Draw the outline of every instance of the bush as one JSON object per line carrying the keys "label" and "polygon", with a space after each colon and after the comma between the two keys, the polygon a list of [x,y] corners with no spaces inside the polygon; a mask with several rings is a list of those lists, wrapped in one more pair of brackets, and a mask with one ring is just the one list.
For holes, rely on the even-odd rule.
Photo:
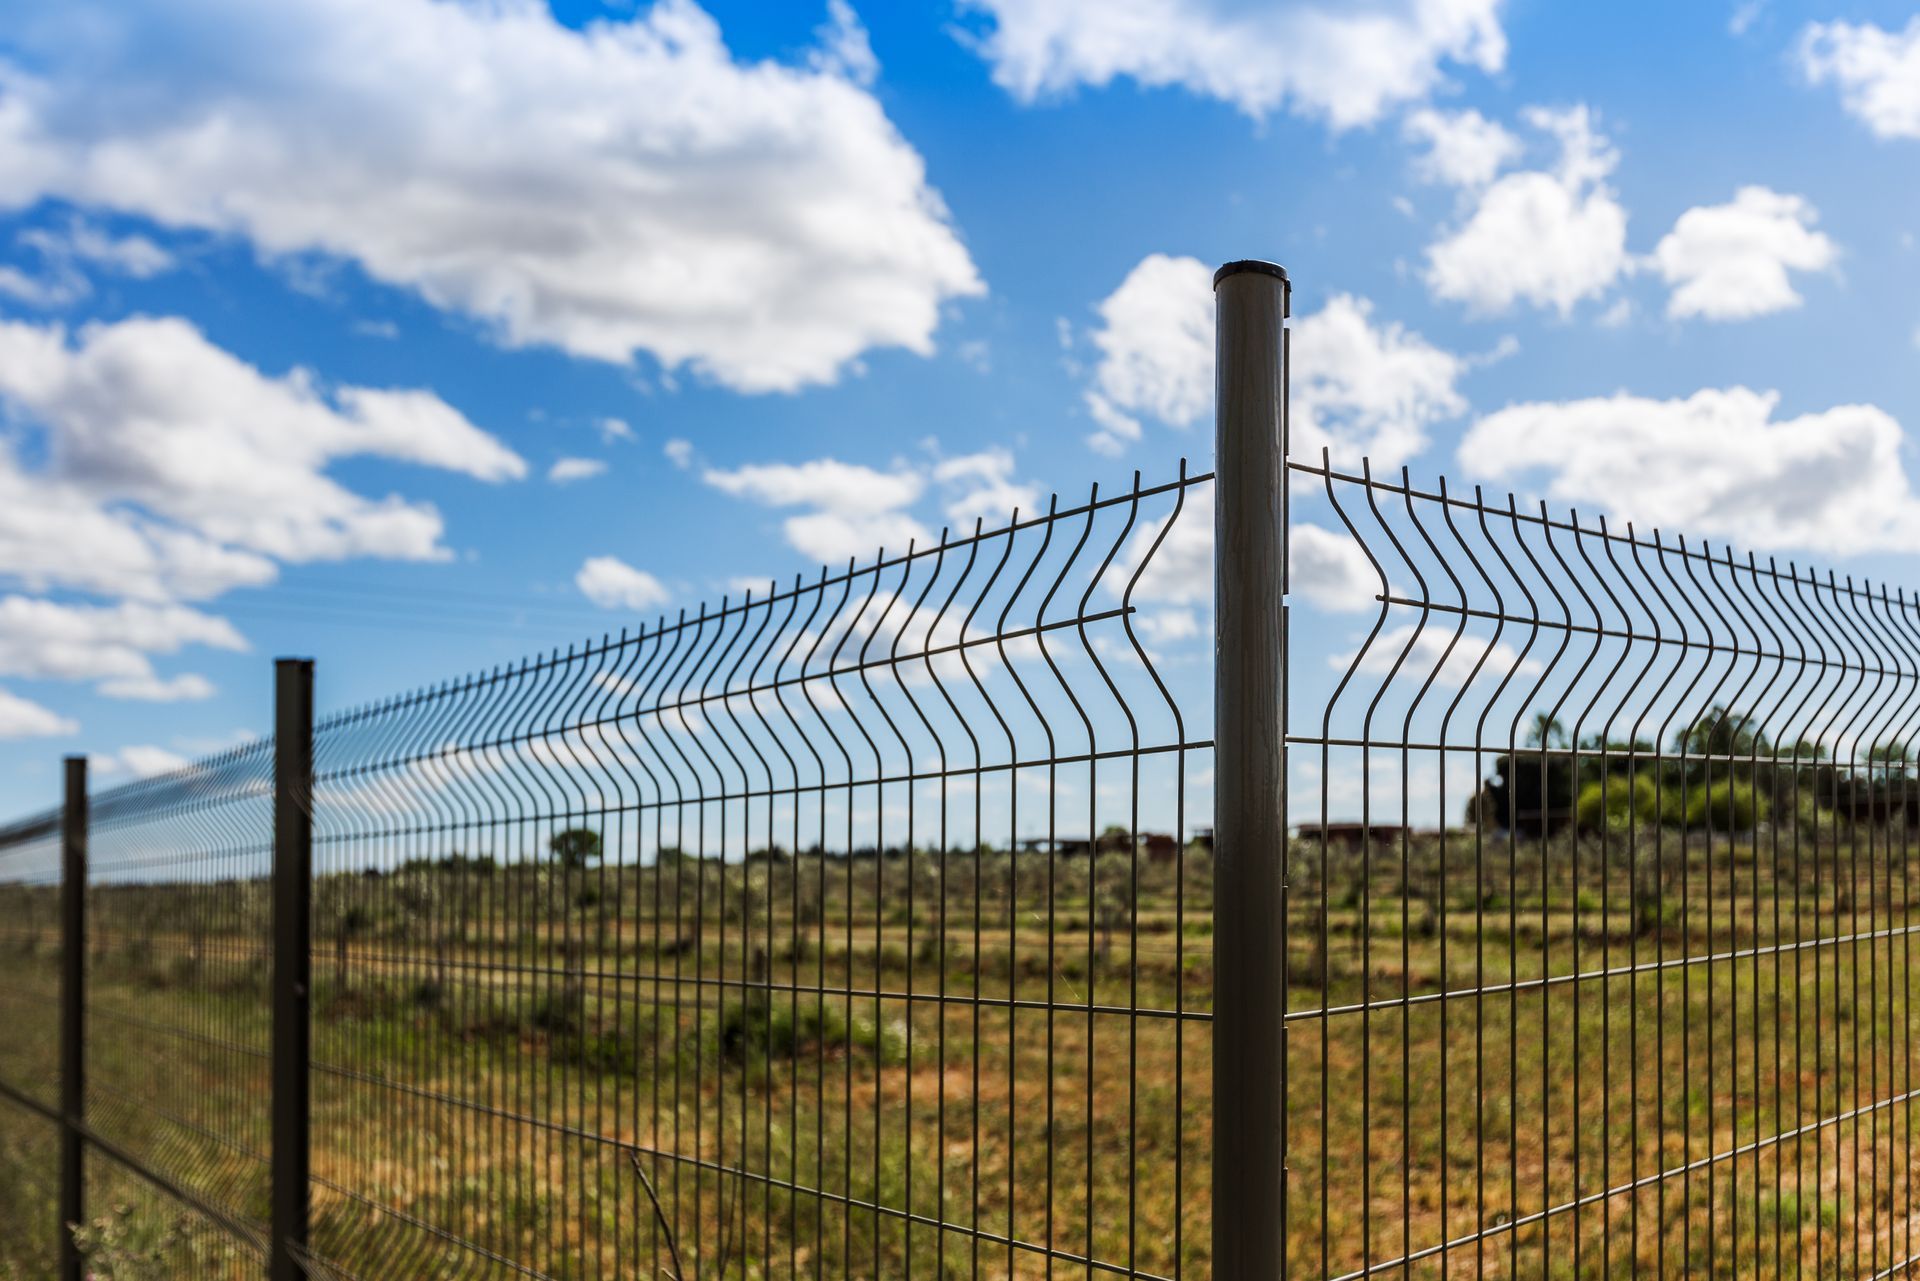
{"label": "bush", "polygon": [[1653,779],[1643,775],[1633,778],[1630,786],[1626,778],[1618,777],[1590,782],[1582,788],[1576,802],[1576,823],[1582,831],[1595,831],[1603,827],[1616,830],[1632,826],[1636,822],[1652,823],[1658,820],[1660,801]]}
{"label": "bush", "polygon": [[1769,807],[1767,799],[1756,793],[1751,784],[1719,782],[1708,786],[1696,786],[1688,791],[1684,821],[1689,828],[1706,828],[1710,822],[1715,831],[1748,831],[1768,817]]}

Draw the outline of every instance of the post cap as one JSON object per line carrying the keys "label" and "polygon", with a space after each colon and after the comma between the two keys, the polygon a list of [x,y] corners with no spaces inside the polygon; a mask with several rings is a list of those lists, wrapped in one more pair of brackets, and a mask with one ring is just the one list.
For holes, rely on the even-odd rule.
{"label": "post cap", "polygon": [[1239,260],[1224,264],[1216,272],[1213,279],[1213,285],[1217,289],[1222,280],[1232,275],[1243,273],[1258,273],[1275,277],[1291,286],[1285,267],[1263,260]]}

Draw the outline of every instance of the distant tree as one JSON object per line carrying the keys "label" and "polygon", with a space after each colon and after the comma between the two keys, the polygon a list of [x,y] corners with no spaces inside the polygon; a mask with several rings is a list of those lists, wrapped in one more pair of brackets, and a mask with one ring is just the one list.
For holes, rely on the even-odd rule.
{"label": "distant tree", "polygon": [[1548,712],[1542,711],[1534,714],[1528,733],[1525,746],[1532,748],[1565,748],[1570,744],[1563,724]]}
{"label": "distant tree", "polygon": [[556,861],[563,867],[569,869],[578,869],[598,860],[602,853],[601,839],[598,833],[589,828],[570,828],[555,834],[550,841],[550,850]]}

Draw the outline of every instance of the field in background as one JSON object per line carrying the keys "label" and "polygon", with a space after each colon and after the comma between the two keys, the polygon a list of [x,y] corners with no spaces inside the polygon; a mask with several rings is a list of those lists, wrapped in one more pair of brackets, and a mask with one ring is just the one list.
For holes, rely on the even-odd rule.
{"label": "field in background", "polygon": [[[315,881],[314,1244],[349,1275],[658,1276],[684,1277],[1049,1275],[1086,1275],[1089,1254],[1153,1275],[1205,1276],[1208,1231],[1210,855],[1190,846],[1178,860],[1027,854],[763,857],[745,864],[671,856],[658,868],[422,861],[381,875],[328,875]],[[1472,832],[1293,845],[1289,1113],[1296,1276],[1341,1275],[1415,1255],[1405,1273],[1452,1275],[1627,1276],[1661,1258],[1743,1275],[1866,1276],[1912,1253],[1911,1114],[1910,833],[1894,827],[1708,836],[1656,828],[1517,842]],[[91,1005],[94,1127],[245,1218],[265,1217],[266,890],[257,881],[94,888]],[[51,890],[7,890],[0,920],[11,980],[0,1015],[15,1030],[49,1017],[55,969]],[[0,1107],[0,1201],[37,1194],[40,1138]],[[166,1250],[218,1251],[222,1235],[162,1214]],[[0,1235],[0,1268],[34,1276],[40,1243]],[[132,1261],[110,1275],[187,1275]]]}

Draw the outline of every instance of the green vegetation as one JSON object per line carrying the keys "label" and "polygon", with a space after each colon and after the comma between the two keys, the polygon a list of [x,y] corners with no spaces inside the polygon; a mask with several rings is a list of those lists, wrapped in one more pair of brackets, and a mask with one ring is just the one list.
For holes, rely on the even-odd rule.
{"label": "green vegetation", "polygon": [[[508,1276],[451,1236],[559,1278],[666,1274],[669,1232],[690,1278],[960,1275],[1033,1277],[1046,1275],[1045,1255],[932,1227],[937,1220],[1167,1275],[1207,1275],[1212,858],[1196,846],[1165,862],[1122,851],[1055,857],[962,849],[848,857],[774,850],[740,863],[683,854],[638,868],[611,855],[573,863],[543,840],[538,857],[434,855],[376,874],[329,873],[315,882],[315,1243],[361,1277],[403,1258],[414,1275]],[[1840,825],[1822,808],[1813,834],[1773,822],[1749,779],[1697,779],[1702,813],[1647,821],[1648,780],[1621,775],[1564,830],[1546,838],[1473,829],[1291,846],[1289,1143],[1299,1275],[1319,1274],[1319,1230],[1329,1232],[1328,1271],[1347,1272],[1520,1216],[1521,1226],[1454,1252],[1447,1273],[1627,1278],[1664,1255],[1677,1271],[1771,1274],[1775,1227],[1826,1275],[1871,1272],[1865,1252],[1906,1195],[1904,1111],[1865,1106],[1910,1088],[1909,891],[1920,834],[1901,823]],[[90,969],[99,1124],[247,1218],[264,1216],[264,963],[268,903],[260,883],[97,887]],[[45,890],[1,887],[0,1077],[44,1073],[56,927]],[[230,1249],[222,1234],[123,1186],[93,1203],[112,1221],[88,1228],[102,1276],[227,1275],[185,1252]],[[49,1168],[22,1116],[0,1110],[0,1203],[36,1216],[31,1181]],[[44,1276],[45,1235],[0,1232],[0,1276]],[[1693,1162],[1705,1165],[1540,1222],[1534,1213]],[[635,1160],[662,1202],[663,1233],[635,1174]],[[1843,1113],[1786,1143],[1753,1143]]]}

